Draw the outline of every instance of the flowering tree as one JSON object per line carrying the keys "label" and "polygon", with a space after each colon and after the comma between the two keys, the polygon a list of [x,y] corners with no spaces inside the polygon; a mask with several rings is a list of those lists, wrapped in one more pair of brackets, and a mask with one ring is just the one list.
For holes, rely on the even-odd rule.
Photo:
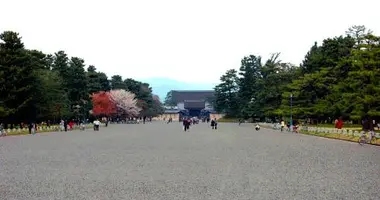
{"label": "flowering tree", "polygon": [[94,115],[106,115],[108,116],[116,113],[116,106],[114,102],[112,100],[111,102],[110,94],[109,92],[99,91],[101,92],[93,93],[91,96],[93,106],[92,113]]}
{"label": "flowering tree", "polygon": [[119,90],[112,90],[108,93],[110,94],[109,96],[111,100],[116,106],[120,111],[128,115],[129,116],[138,116],[141,110],[137,105],[137,99],[135,98],[135,94],[132,93],[122,89],[117,89]]}

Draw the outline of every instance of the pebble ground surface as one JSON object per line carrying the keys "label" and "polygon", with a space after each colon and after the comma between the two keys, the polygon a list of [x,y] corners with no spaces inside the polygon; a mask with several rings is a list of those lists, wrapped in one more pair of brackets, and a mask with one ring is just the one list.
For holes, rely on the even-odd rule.
{"label": "pebble ground surface", "polygon": [[124,199],[161,200],[186,199],[192,200],[203,199],[227,200],[264,199],[333,199],[376,200],[380,199],[380,147],[322,138],[311,136],[281,132],[267,129],[255,131],[252,124],[239,124],[220,123],[218,130],[213,130],[206,124],[199,124],[191,127],[189,132],[184,132],[180,123],[165,124],[163,121],[144,124],[112,124],[107,128],[102,128],[98,133],[92,130],[50,133],[22,136],[12,136],[0,138],[0,200],[46,200],[55,199],[92,200]]}

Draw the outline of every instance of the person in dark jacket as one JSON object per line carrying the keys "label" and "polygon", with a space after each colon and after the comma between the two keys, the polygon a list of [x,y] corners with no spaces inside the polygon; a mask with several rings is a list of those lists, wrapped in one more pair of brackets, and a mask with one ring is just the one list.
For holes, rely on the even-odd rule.
{"label": "person in dark jacket", "polygon": [[189,130],[190,124],[191,123],[190,120],[185,118],[183,121],[183,123],[184,131],[185,131]]}
{"label": "person in dark jacket", "polygon": [[68,125],[67,120],[64,120],[64,129],[66,133],[68,129]]}
{"label": "person in dark jacket", "polygon": [[29,134],[32,134],[33,123],[30,122],[28,126]]}
{"label": "person in dark jacket", "polygon": [[374,129],[373,124],[369,117],[367,116],[365,116],[362,121],[362,130],[366,132],[371,131],[375,130]]}
{"label": "person in dark jacket", "polygon": [[214,129],[216,125],[216,120],[215,122],[213,118],[211,121],[211,124],[210,124],[212,128],[213,129]]}

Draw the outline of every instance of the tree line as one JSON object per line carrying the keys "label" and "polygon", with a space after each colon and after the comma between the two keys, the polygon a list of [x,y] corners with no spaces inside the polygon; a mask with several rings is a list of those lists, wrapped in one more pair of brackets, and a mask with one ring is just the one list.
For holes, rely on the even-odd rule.
{"label": "tree line", "polygon": [[113,75],[110,80],[106,74],[97,70],[95,66],[89,65],[86,70],[85,62],[82,58],[76,57],[70,57],[63,51],[59,51],[53,54],[46,54],[37,50],[26,49],[18,33],[10,31],[6,31],[0,34],[0,122],[7,124],[13,124],[23,122],[35,122],[47,120],[73,119],[78,117],[83,118],[90,117],[92,107],[91,94],[101,91],[107,91],[121,89],[133,93],[136,97],[140,111],[140,116],[155,116],[163,112],[162,106],[157,99],[158,97],[152,94],[152,90],[148,83],[144,83],[130,78],[124,79],[119,75]]}
{"label": "tree line", "polygon": [[297,66],[281,61],[278,53],[273,54],[269,59],[263,62],[260,56],[250,55],[242,59],[239,71],[233,69],[229,70],[220,78],[221,83],[215,87],[215,100],[214,104],[217,111],[225,113],[227,117],[251,118],[259,120],[270,120],[289,119],[292,111],[293,118],[303,120],[308,119],[313,122],[328,121],[340,118],[357,121],[364,117],[369,117],[380,120],[380,37],[375,35],[363,26],[353,26],[343,35],[323,40],[321,46],[316,43],[310,48],[301,64]]}

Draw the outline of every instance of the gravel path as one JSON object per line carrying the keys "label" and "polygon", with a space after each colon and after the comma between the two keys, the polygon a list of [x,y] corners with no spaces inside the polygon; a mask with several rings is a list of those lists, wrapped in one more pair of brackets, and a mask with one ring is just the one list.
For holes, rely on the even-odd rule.
{"label": "gravel path", "polygon": [[168,124],[155,122],[143,125],[112,125],[97,132],[90,130],[65,133],[48,133],[32,136],[13,136],[0,138],[0,200],[69,199],[77,200],[138,199],[144,200],[159,199],[165,200],[180,199],[196,200],[201,199],[229,200],[236,199],[356,199],[380,199],[380,147],[366,145],[362,146],[353,143],[310,136],[277,132],[265,129],[255,132],[250,124],[237,125],[220,123],[219,130],[213,131],[204,124],[193,126],[188,133],[183,132],[179,123]]}

